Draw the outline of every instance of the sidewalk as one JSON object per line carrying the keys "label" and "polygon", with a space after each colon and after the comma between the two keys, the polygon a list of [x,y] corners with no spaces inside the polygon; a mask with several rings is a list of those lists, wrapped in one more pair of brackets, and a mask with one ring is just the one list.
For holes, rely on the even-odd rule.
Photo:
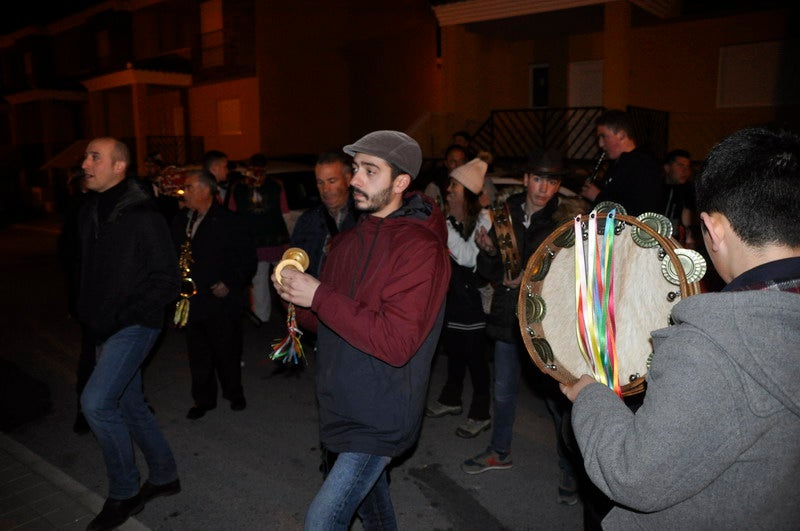
{"label": "sidewalk", "polygon": [[[105,500],[4,434],[0,432],[0,530],[83,530],[101,509]],[[124,531],[142,531],[150,529],[131,517],[120,529]]]}

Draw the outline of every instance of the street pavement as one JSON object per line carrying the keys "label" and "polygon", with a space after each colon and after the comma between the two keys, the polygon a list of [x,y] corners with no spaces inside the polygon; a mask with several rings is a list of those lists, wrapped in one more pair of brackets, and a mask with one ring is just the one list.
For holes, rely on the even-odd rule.
{"label": "street pavement", "polygon": [[[156,499],[120,529],[187,530],[301,530],[305,511],[321,483],[319,442],[313,380],[316,352],[308,352],[308,366],[298,371],[267,359],[271,343],[287,333],[282,318],[258,326],[245,319],[243,382],[248,407],[235,413],[221,397],[217,408],[195,422],[184,418],[191,404],[188,362],[181,330],[167,329],[144,372],[145,393],[177,458],[183,491],[178,495]],[[57,224],[15,224],[0,231],[0,357],[47,385],[54,401],[51,413],[0,434],[0,529],[83,529],[101,508],[107,485],[101,453],[91,434],[77,435],[71,430],[76,410],[75,375],[80,337],[78,325],[67,313],[64,283],[55,251]],[[535,392],[533,363],[528,363],[520,394],[513,443],[513,469],[469,475],[460,470],[459,463],[486,448],[491,433],[485,432],[474,439],[461,439],[453,433],[465,415],[425,420],[416,450],[390,469],[391,492],[401,530],[574,530],[583,528],[582,503],[570,507],[557,503],[558,469],[553,425],[543,400]],[[437,394],[446,378],[446,358],[438,355],[432,368],[431,397]],[[146,465],[138,454],[143,482],[146,478]],[[471,396],[468,377],[464,397]],[[357,521],[351,529],[362,529]]]}

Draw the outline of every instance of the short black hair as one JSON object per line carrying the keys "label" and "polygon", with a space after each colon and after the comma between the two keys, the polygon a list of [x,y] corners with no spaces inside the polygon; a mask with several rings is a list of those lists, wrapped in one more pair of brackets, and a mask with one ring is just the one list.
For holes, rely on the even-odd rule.
{"label": "short black hair", "polygon": [[324,164],[329,164],[339,162],[343,164],[347,168],[352,169],[353,159],[352,157],[342,151],[329,150],[331,151],[325,151],[318,154],[316,162],[317,165]]}
{"label": "short black hair", "polygon": [[468,131],[464,130],[460,130],[455,132],[451,135],[451,138],[460,137],[464,138],[467,142],[471,142],[472,140],[472,136]]}
{"label": "short black hair", "polygon": [[691,160],[691,156],[690,152],[684,149],[675,149],[668,152],[665,156],[664,163],[669,164],[673,163],[677,158],[682,157]]}
{"label": "short black hair", "polygon": [[469,160],[471,154],[469,148],[459,144],[450,144],[446,149],[444,153],[445,159],[451,152],[456,151],[462,151],[467,159]]}
{"label": "short black hair", "polygon": [[632,120],[628,114],[624,111],[616,109],[612,109],[606,111],[599,116],[596,121],[596,126],[606,126],[616,133],[621,130],[625,132],[630,138],[635,140],[635,133]]}
{"label": "short black hair", "polygon": [[250,166],[255,167],[263,168],[267,166],[268,160],[266,156],[262,153],[257,153],[250,156],[249,162]]}
{"label": "short black hair", "polygon": [[797,222],[800,212],[800,136],[794,132],[763,127],[744,128],[732,134],[713,147],[706,158],[695,183],[697,212],[711,213],[718,212],[726,216],[735,232],[746,244],[756,247],[772,244],[800,247],[800,226]]}
{"label": "short black hair", "polygon": [[228,156],[224,152],[217,150],[210,150],[205,153],[203,159],[203,167],[208,170],[215,161],[222,159],[228,159]]}

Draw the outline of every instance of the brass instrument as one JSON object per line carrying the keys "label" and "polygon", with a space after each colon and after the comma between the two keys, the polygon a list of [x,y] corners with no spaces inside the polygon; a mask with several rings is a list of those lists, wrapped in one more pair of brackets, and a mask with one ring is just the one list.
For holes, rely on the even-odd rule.
{"label": "brass instrument", "polygon": [[191,247],[191,239],[187,238],[181,245],[179,261],[179,265],[181,277],[180,299],[176,302],[176,306],[173,321],[176,327],[181,328],[187,324],[188,320],[190,304],[189,299],[197,293],[197,289],[196,284],[191,277],[191,264],[193,261]]}
{"label": "brass instrument", "polygon": [[585,184],[591,184],[600,183],[598,176],[599,173],[606,156],[606,152],[602,150],[596,162],[590,175],[586,178]]}
{"label": "brass instrument", "polygon": [[193,233],[193,229],[197,220],[198,213],[193,210],[186,231],[186,239],[181,245],[178,263],[181,276],[180,299],[177,301],[173,320],[174,325],[178,328],[184,327],[188,321],[190,305],[189,299],[197,293],[197,287],[195,282],[191,277],[191,265],[194,261],[192,254],[192,248],[191,241]]}
{"label": "brass instrument", "polygon": [[521,257],[520,257],[513,227],[512,219],[506,203],[501,204],[496,204],[488,207],[491,219],[496,233],[499,250],[503,265],[505,277],[509,280],[516,278],[521,272]]}

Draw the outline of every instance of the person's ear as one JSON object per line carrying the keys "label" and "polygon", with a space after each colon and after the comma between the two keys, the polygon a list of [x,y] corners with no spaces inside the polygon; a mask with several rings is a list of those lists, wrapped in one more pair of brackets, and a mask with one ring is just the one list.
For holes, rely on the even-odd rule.
{"label": "person's ear", "polygon": [[409,174],[404,173],[397,176],[394,181],[393,186],[393,192],[400,194],[404,193],[406,189],[410,186],[412,178]]}
{"label": "person's ear", "polygon": [[719,251],[725,240],[727,224],[723,221],[727,221],[720,213],[712,213],[700,212],[700,219],[702,226],[702,231],[706,238],[707,243],[713,251]]}

